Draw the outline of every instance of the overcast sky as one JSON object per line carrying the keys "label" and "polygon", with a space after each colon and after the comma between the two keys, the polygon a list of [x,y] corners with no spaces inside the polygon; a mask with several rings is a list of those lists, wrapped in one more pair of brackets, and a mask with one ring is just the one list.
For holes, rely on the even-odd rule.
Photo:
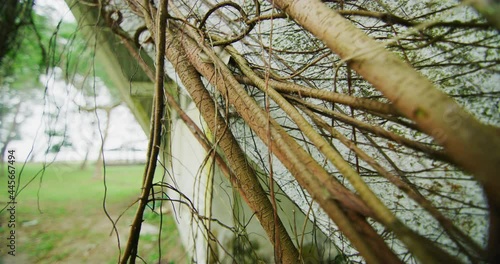
{"label": "overcast sky", "polygon": [[43,14],[57,22],[61,20],[68,22],[75,22],[75,19],[64,0],[35,0],[35,11],[40,14]]}

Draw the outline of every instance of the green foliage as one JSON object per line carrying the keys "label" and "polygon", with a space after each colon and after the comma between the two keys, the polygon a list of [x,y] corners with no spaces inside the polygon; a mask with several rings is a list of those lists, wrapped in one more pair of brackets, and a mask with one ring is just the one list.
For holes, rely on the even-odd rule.
{"label": "green foliage", "polygon": [[38,78],[41,73],[43,73],[45,61],[45,48],[41,44],[41,36],[47,31],[46,22],[47,22],[46,18],[40,17],[35,15],[34,21],[37,21],[37,26],[34,24],[28,25],[20,29],[19,36],[22,39],[17,46],[10,50],[4,58],[0,70],[0,78],[2,86],[6,86],[10,89],[19,90],[30,89],[39,86]]}
{"label": "green foliage", "polygon": [[4,147],[13,139],[19,138],[19,133],[15,130],[19,129],[19,124],[14,123],[15,119],[32,114],[25,109],[19,112],[21,105],[34,98],[36,99],[41,93],[42,84],[39,81],[39,77],[47,70],[47,57],[48,43],[52,31],[47,18],[32,12],[29,23],[19,28],[17,35],[18,39],[2,59],[2,63],[0,69],[0,88],[2,92],[2,96],[0,96],[0,116],[1,146]]}
{"label": "green foliage", "polygon": [[[94,51],[86,47],[92,45],[90,41],[84,39],[76,23],[70,23],[63,21],[55,23],[49,16],[48,12],[37,13],[30,10],[30,20],[24,26],[20,27],[17,33],[17,40],[3,58],[0,65],[0,88],[1,92],[0,99],[0,147],[4,148],[11,140],[20,138],[18,131],[20,124],[14,124],[14,119],[20,119],[31,114],[30,109],[21,106],[32,100],[40,101],[46,83],[41,83],[40,76],[45,74],[52,78],[59,79],[63,78],[67,83],[71,83],[76,87],[82,89],[84,95],[90,96],[94,95],[95,78],[86,78],[92,75],[93,62],[92,58]],[[57,152],[63,147],[71,146],[64,140],[57,140],[55,144],[51,146],[48,152]],[[61,131],[47,131],[48,135],[60,138]],[[18,112],[14,110],[21,107],[22,111]],[[63,75],[53,75],[62,71]]]}
{"label": "green foliage", "polygon": [[75,75],[87,76],[90,72],[93,66],[93,50],[87,47],[93,44],[82,36],[76,23],[72,23],[61,21],[55,25],[46,16],[32,12],[32,23],[20,28],[18,36],[19,40],[17,45],[11,49],[3,60],[0,69],[0,85],[5,86],[10,90],[28,90],[34,88],[40,88],[39,75],[49,73],[51,69],[58,67],[62,69],[64,73],[64,79],[68,82],[73,83]]}
{"label": "green foliage", "polygon": [[48,150],[49,153],[56,153],[60,152],[60,150],[64,147],[70,147],[74,145],[70,142],[68,142],[64,140],[63,141],[53,144],[52,144]]}
{"label": "green foliage", "polygon": [[20,28],[27,24],[29,24],[31,20],[31,13],[33,5],[33,0],[20,0],[18,1],[3,1],[0,5],[0,25],[3,25],[0,28],[0,66],[2,63],[3,59],[9,51],[13,49],[18,43],[19,37],[18,37]]}

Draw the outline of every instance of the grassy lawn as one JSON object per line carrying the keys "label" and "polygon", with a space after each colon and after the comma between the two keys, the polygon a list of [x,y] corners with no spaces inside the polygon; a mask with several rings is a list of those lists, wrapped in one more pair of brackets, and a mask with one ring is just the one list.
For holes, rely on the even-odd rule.
{"label": "grassy lawn", "polygon": [[[5,244],[10,230],[7,226],[9,212],[4,210],[0,214],[0,253],[6,263],[117,263],[119,252],[124,250],[129,230],[136,208],[134,203],[139,195],[143,171],[143,166],[107,166],[105,180],[93,178],[93,167],[89,166],[84,170],[80,170],[78,164],[63,164],[55,163],[44,169],[43,164],[27,164],[22,171],[20,178],[20,187],[27,185],[17,197],[16,216],[16,257],[8,256]],[[179,240],[173,216],[169,215],[160,216],[148,210],[144,223],[159,227],[162,221],[161,239],[157,234],[142,235],[138,253],[148,263],[157,263],[160,257],[159,246],[161,250],[161,263],[187,263]],[[0,203],[3,208],[8,200],[7,178],[3,175],[0,179]],[[116,226],[119,236],[119,241],[113,229],[113,225],[106,215],[104,206],[111,219],[115,220],[122,215]],[[21,172],[21,164],[16,164],[17,173]],[[105,189],[104,181],[107,189],[106,198],[104,201]]]}

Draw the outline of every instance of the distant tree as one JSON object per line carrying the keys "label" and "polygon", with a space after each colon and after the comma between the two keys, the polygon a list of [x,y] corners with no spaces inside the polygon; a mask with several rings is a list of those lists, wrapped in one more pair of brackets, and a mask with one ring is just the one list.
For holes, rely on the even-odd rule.
{"label": "distant tree", "polygon": [[33,0],[9,0],[3,1],[0,5],[0,25],[3,25],[0,29],[0,65],[4,58],[19,42],[18,36],[20,32],[21,28],[32,24],[31,17],[31,13],[33,5]]}
{"label": "distant tree", "polygon": [[25,103],[34,97],[40,99],[40,93],[33,92],[42,85],[38,82],[39,75],[44,72],[46,60],[46,49],[41,41],[41,35],[44,30],[44,26],[46,22],[45,18],[37,16],[32,14],[33,1],[3,1],[0,7],[0,16],[2,19],[0,34],[0,87],[1,91],[0,100],[0,162],[3,162],[4,154],[9,143],[13,140],[19,138],[18,131],[21,119],[25,116],[30,114],[28,109],[23,109],[23,103]]}
{"label": "distant tree", "polygon": [[[103,79],[107,78],[94,69],[92,61],[93,51],[87,48],[88,42],[80,33],[76,23],[61,21],[54,21],[43,12],[39,13],[35,12],[33,1],[6,1],[1,4],[2,17],[0,34],[4,36],[0,45],[0,87],[1,91],[0,100],[0,161],[3,161],[5,151],[12,140],[21,139],[20,125],[24,119],[32,114],[30,105],[40,105],[54,103],[46,98],[47,84],[40,82],[40,75],[46,75],[49,79],[62,79],[68,84],[79,89],[86,99],[86,103],[92,103],[95,92],[96,79]],[[72,147],[63,125],[55,126],[46,129],[45,134],[50,138],[47,153],[54,153],[60,151],[64,147]],[[59,113],[46,112],[46,118],[57,118]]]}
{"label": "distant tree", "polygon": [[[102,170],[103,168],[103,159],[104,147],[106,143],[108,138],[110,125],[111,121],[111,114],[114,109],[120,106],[121,102],[115,100],[114,103],[112,99],[111,103],[96,106],[92,107],[80,107],[80,110],[92,113],[100,111],[100,112],[104,112],[105,121],[105,125],[102,129],[102,131],[99,149],[98,157],[96,161],[96,166],[94,172],[93,178],[98,179],[102,178],[103,174]],[[86,162],[86,158],[82,163],[81,168],[83,168]],[[86,157],[89,156],[87,152]]]}

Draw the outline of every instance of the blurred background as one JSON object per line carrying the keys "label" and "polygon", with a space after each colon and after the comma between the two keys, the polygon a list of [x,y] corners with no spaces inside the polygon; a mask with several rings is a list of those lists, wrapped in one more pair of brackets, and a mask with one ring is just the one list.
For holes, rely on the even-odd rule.
{"label": "blurred background", "polygon": [[[136,201],[140,194],[147,146],[147,137],[129,110],[107,86],[107,77],[93,65],[93,51],[80,33],[76,21],[63,0],[22,1],[5,1],[1,3],[1,38],[5,40],[1,47],[0,82],[0,145],[2,153],[2,166],[0,178],[0,236],[2,240],[0,251],[0,263],[116,263],[121,250],[128,237],[129,227],[135,213]],[[146,213],[141,243],[142,258],[148,263],[182,263],[186,260],[179,242],[174,218],[169,212],[157,213],[158,208],[152,208]],[[14,153],[17,184],[15,231],[16,245],[15,257],[7,256],[8,250],[5,243],[11,229],[6,227],[10,215],[5,206],[9,200],[7,170],[9,152]]]}

